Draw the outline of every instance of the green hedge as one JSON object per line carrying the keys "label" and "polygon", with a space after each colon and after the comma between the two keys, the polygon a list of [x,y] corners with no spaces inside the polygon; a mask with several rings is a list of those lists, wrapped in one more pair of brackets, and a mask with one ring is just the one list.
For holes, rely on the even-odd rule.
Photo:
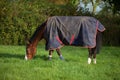
{"label": "green hedge", "polygon": [[[48,17],[56,15],[70,16],[79,15],[79,16],[83,15],[87,15],[91,16],[91,14],[89,12],[83,13],[80,11],[81,12],[76,12],[76,7],[70,3],[69,3],[65,5],[56,5],[51,3],[46,0],[1,0],[0,3],[0,44],[7,45],[21,45],[25,44],[25,36],[27,35],[29,38],[32,35],[38,25],[39,25],[47,19]],[[120,45],[120,38],[119,34],[120,30],[120,22],[119,24],[120,18],[118,17],[114,17],[98,16],[94,16],[97,17],[100,21],[100,22],[104,24],[106,28],[106,30],[103,34],[103,40],[105,45]]]}
{"label": "green hedge", "polygon": [[[41,4],[37,1],[31,0],[27,1],[29,0],[1,0],[0,2],[1,10],[0,14],[1,18],[0,27],[0,44],[24,44],[24,42],[25,34],[26,34],[30,35],[33,31],[34,29],[35,31],[36,26],[43,21],[44,21],[47,16],[45,14],[44,16],[43,10],[44,12],[44,7],[48,7],[46,5],[41,3]],[[39,0],[42,1],[44,2],[44,0]]]}
{"label": "green hedge", "polygon": [[106,29],[104,33],[103,34],[103,41],[104,45],[115,46],[120,46],[120,16],[111,16],[107,15],[109,16],[99,16],[99,20],[102,21],[100,22],[104,24],[102,25],[104,25]]}

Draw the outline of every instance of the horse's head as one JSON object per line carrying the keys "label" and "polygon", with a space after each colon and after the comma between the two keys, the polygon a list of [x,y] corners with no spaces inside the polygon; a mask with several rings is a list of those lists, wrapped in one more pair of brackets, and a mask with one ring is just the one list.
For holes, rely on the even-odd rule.
{"label": "horse's head", "polygon": [[26,46],[26,52],[25,59],[28,60],[32,59],[34,56],[36,52],[36,47],[32,45],[34,44],[31,44],[29,41]]}
{"label": "horse's head", "polygon": [[38,43],[43,37],[45,28],[46,22],[45,22],[39,26],[34,33],[29,42],[28,38],[27,34],[28,35],[27,33],[25,37],[27,39],[25,39],[27,42],[26,49],[26,53],[25,58],[26,60],[31,59],[33,58],[36,52],[36,47]]}

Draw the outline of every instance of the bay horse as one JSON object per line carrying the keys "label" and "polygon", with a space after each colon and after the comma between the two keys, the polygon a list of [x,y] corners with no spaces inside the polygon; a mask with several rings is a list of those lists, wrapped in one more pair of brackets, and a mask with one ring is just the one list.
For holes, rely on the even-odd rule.
{"label": "bay horse", "polygon": [[61,60],[63,60],[64,59],[60,50],[60,48],[64,45],[82,46],[83,47],[88,48],[89,55],[88,56],[88,64],[90,64],[93,58],[93,63],[96,64],[96,53],[98,53],[99,52],[102,40],[102,33],[105,29],[101,23],[96,19],[92,17],[82,16],[54,16],[49,18],[48,19],[48,20],[43,23],[39,26],[38,26],[36,30],[30,39],[30,40],[27,41],[26,49],[26,53],[25,58],[26,60],[31,59],[35,56],[36,50],[37,45],[40,40],[45,39],[46,41],[46,50],[49,50],[49,55],[48,60],[51,60],[52,58],[52,54],[55,49]]}

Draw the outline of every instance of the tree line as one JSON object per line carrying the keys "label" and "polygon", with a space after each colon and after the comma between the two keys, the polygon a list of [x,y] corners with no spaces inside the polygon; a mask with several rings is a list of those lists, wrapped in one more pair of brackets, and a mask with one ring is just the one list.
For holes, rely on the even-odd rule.
{"label": "tree line", "polygon": [[[118,15],[119,11],[119,9],[115,8],[116,9],[114,13],[110,14],[112,13],[108,14],[108,13],[105,9],[96,15],[87,11],[83,11],[81,8],[79,11],[75,11],[77,10],[77,6],[79,2],[79,0],[1,0],[0,3],[0,44],[5,45],[24,45],[25,43],[25,38],[26,36],[30,37],[34,32],[37,27],[48,18],[48,17],[57,15],[60,16],[91,16],[95,17],[106,27],[106,31],[103,34],[103,41],[104,45],[115,45],[120,46],[120,38],[119,34],[120,30],[120,25],[119,20],[120,22],[120,16]],[[104,0],[106,1],[110,4],[115,4],[112,2],[113,3],[109,3],[109,0]],[[59,2],[54,2],[57,1]],[[88,0],[84,0],[86,1]],[[116,15],[113,15],[114,14]]]}

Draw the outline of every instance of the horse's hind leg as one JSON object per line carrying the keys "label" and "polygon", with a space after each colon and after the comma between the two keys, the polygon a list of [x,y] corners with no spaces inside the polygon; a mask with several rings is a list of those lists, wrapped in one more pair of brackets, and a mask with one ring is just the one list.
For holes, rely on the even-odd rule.
{"label": "horse's hind leg", "polygon": [[56,51],[59,56],[61,60],[65,60],[64,59],[60,50],[61,49],[56,49]]}
{"label": "horse's hind leg", "polygon": [[96,64],[96,55],[97,51],[96,47],[92,49],[93,55],[93,63]]}
{"label": "horse's hind leg", "polygon": [[88,48],[89,53],[88,58],[88,64],[90,64],[92,59],[92,48]]}
{"label": "horse's hind leg", "polygon": [[49,55],[48,59],[51,60],[52,58],[52,54],[54,50],[49,50]]}
{"label": "horse's hind leg", "polygon": [[90,64],[93,58],[93,63],[96,64],[96,51],[97,53],[96,47],[94,48],[90,48],[88,49],[89,53],[88,60],[88,64]]}

